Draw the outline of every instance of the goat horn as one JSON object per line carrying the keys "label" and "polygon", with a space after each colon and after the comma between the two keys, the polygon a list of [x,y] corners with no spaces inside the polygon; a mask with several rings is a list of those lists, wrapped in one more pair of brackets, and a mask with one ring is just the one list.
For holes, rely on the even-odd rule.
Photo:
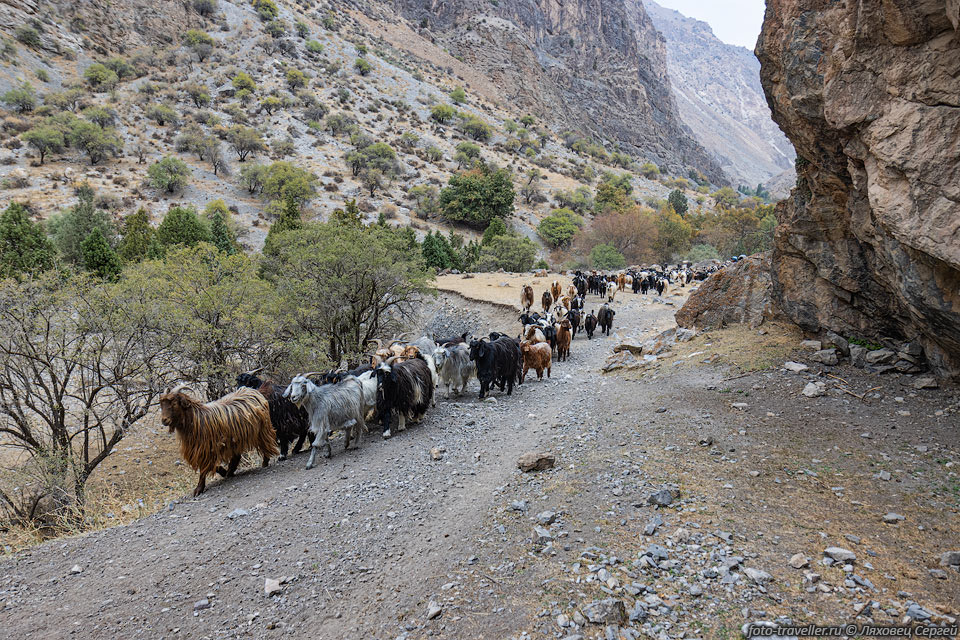
{"label": "goat horn", "polygon": [[314,372],[304,373],[300,376],[308,378],[312,376],[325,374],[321,371],[316,371]]}
{"label": "goat horn", "polygon": [[179,393],[182,389],[186,389],[196,394],[195,390],[190,386],[190,383],[181,383],[175,387],[169,392],[172,394]]}
{"label": "goat horn", "polygon": [[253,375],[259,372],[265,368],[265,365],[261,365],[261,366],[252,370],[245,372],[249,375]]}
{"label": "goat horn", "polygon": [[370,339],[372,340],[368,340],[368,344],[372,343],[376,344],[377,348],[376,350],[379,351],[382,347],[382,340],[378,339]]}

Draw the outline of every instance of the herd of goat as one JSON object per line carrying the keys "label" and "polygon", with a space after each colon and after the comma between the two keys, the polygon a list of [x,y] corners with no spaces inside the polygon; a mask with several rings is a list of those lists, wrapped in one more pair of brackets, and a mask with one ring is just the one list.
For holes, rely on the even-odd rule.
{"label": "herd of goat", "polygon": [[[662,295],[671,282],[683,287],[693,279],[704,279],[708,274],[681,267],[671,270],[632,270],[610,275],[577,271],[565,293],[557,279],[541,297],[542,312],[533,312],[534,290],[529,284],[522,288],[520,321],[524,327],[517,338],[493,331],[489,336],[471,339],[468,334],[438,339],[423,337],[411,343],[374,341],[376,349],[365,363],[350,370],[305,373],[296,376],[284,387],[258,377],[259,369],[237,375],[238,389],[215,401],[203,403],[185,392],[190,386],[183,384],[160,396],[161,423],[178,437],[182,459],[201,475],[193,496],[203,493],[207,476],[215,472],[224,477],[233,476],[244,452],[258,450],[265,468],[272,456],[284,460],[294,442],[292,453],[298,453],[309,435],[312,446],[306,468],[311,469],[321,448],[331,457],[330,433],[339,429],[345,431],[345,448],[360,442],[368,421],[375,416],[381,421],[383,438],[390,438],[392,416],[396,416],[398,430],[404,430],[408,421],[418,423],[436,402],[436,390],[442,383],[447,395],[464,393],[471,378],[478,378],[482,400],[494,385],[511,396],[515,384],[522,384],[531,368],[541,380],[545,371],[549,379],[553,361],[566,361],[575,335],[583,330],[591,340],[597,329],[609,336],[615,314],[610,305],[618,293],[630,288],[635,293]],[[584,314],[584,302],[588,293],[605,298],[596,313]]]}

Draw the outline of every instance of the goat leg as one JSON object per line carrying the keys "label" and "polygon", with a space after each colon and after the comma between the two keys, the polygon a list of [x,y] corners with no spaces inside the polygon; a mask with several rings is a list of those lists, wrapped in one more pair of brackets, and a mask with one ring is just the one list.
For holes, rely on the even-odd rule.
{"label": "goat leg", "polygon": [[298,440],[291,454],[294,455],[300,452],[303,445],[307,437],[307,433],[305,432],[300,435]]}
{"label": "goat leg", "polygon": [[193,492],[193,497],[197,497],[204,492],[207,472],[205,470],[200,473],[198,484]]}
{"label": "goat leg", "polygon": [[279,442],[281,454],[278,459],[278,460],[282,461],[287,459],[288,451],[290,440],[284,436],[279,437]]}

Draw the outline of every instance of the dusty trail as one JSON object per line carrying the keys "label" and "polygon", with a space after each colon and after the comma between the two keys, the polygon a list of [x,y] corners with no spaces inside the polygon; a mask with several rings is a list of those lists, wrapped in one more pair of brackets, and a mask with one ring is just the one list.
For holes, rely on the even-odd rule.
{"label": "dusty trail", "polygon": [[[684,344],[644,374],[600,375],[599,370],[618,338],[575,339],[569,362],[555,363],[550,381],[531,380],[494,400],[478,402],[476,381],[463,398],[440,399],[424,421],[384,442],[372,431],[359,449],[343,452],[340,440],[332,458],[304,472],[305,456],[212,485],[200,499],[180,499],[168,510],[126,526],[47,544],[0,561],[0,625],[10,638],[359,638],[379,640],[549,638],[729,638],[747,620],[897,622],[910,612],[944,623],[959,614],[960,578],[954,569],[938,569],[939,555],[955,547],[960,495],[956,389],[910,392],[907,381],[835,367],[830,374],[860,392],[873,389],[867,402],[836,390],[813,401],[798,394],[808,379],[832,379],[814,366],[800,375],[773,366],[743,375],[722,362],[752,348],[758,332],[744,329],[707,334]],[[516,315],[500,305],[479,304],[446,293],[417,321],[430,330],[517,331]],[[646,337],[671,326],[674,307],[629,294],[618,297],[615,332],[621,336]],[[515,459],[534,448],[557,454],[557,469],[537,474],[519,474]],[[589,623],[582,618],[598,601],[611,597],[623,602],[628,618]],[[849,546],[858,557],[850,570],[820,562],[824,547]],[[649,495],[673,484],[681,494],[666,508],[649,504]],[[516,291],[499,286],[494,275],[484,296],[509,305]],[[278,595],[264,594],[266,578],[284,580]],[[788,562],[797,553],[810,565],[796,570]],[[902,515],[902,522],[883,523],[888,511]],[[441,461],[430,458],[432,447],[445,448]],[[432,603],[440,614],[428,620]]]}
{"label": "dusty trail", "polygon": [[[335,445],[333,458],[304,472],[305,454],[266,469],[247,472],[230,482],[215,482],[201,498],[180,500],[164,512],[132,524],[64,541],[52,542],[0,563],[1,589],[7,605],[0,614],[7,634],[34,637],[159,637],[177,633],[187,637],[259,637],[276,628],[317,638],[396,637],[405,621],[421,624],[428,598],[456,569],[468,563],[497,490],[517,476],[516,457],[546,441],[549,427],[583,401],[614,338],[589,340],[577,337],[569,362],[555,363],[551,381],[528,380],[509,397],[497,392],[493,401],[481,402],[476,399],[476,381],[462,398],[441,398],[423,422],[384,442],[372,429],[359,449],[346,451]],[[516,319],[499,307],[481,305],[479,323],[493,329],[516,331]],[[618,328],[642,320],[639,303],[618,303]],[[271,598],[264,594],[264,578],[287,579],[281,595]],[[668,324],[672,308],[660,305],[642,318]],[[432,461],[428,451],[437,445],[448,450],[441,461]],[[74,564],[83,572],[71,576]]]}

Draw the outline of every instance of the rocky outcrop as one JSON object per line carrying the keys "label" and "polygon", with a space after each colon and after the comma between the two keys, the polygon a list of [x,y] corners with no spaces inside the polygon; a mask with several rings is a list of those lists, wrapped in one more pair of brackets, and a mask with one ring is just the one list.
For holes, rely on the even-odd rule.
{"label": "rocky outcrop", "polygon": [[690,128],[694,136],[718,161],[732,181],[752,187],[762,182],[769,190],[768,181],[784,172],[789,172],[792,186],[795,153],[791,144],[773,121],[760,82],[760,64],[752,52],[745,48],[724,43],[716,37],[708,24],[685,16],[677,11],[662,7],[652,0],[642,0],[656,28],[665,37],[667,65],[675,99],[682,122]]}
{"label": "rocky outcrop", "polygon": [[771,299],[770,261],[768,253],[744,258],[714,273],[701,284],[675,315],[678,326],[686,329],[703,330],[715,329],[734,324],[747,324],[757,326],[776,316],[777,310]]}
{"label": "rocky outcrop", "polygon": [[960,135],[960,37],[958,27],[960,6],[956,0],[869,0],[841,3],[820,0],[768,0],[763,30],[756,52],[761,62],[761,79],[775,119],[797,148],[798,181],[790,199],[779,205],[772,270],[773,290],[782,310],[807,331],[827,330],[884,343],[884,338],[920,342],[931,364],[945,374],[960,375]]}
{"label": "rocky outcrop", "polygon": [[727,183],[721,168],[681,125],[672,96],[666,64],[664,42],[640,3],[629,0],[582,0],[560,3],[547,0],[433,0],[394,0],[395,8],[411,22],[442,42],[456,56],[491,79],[503,91],[505,99],[556,126],[575,129],[600,141],[611,140],[629,151],[650,158],[675,173],[686,176],[689,166],[699,169],[717,183]]}

